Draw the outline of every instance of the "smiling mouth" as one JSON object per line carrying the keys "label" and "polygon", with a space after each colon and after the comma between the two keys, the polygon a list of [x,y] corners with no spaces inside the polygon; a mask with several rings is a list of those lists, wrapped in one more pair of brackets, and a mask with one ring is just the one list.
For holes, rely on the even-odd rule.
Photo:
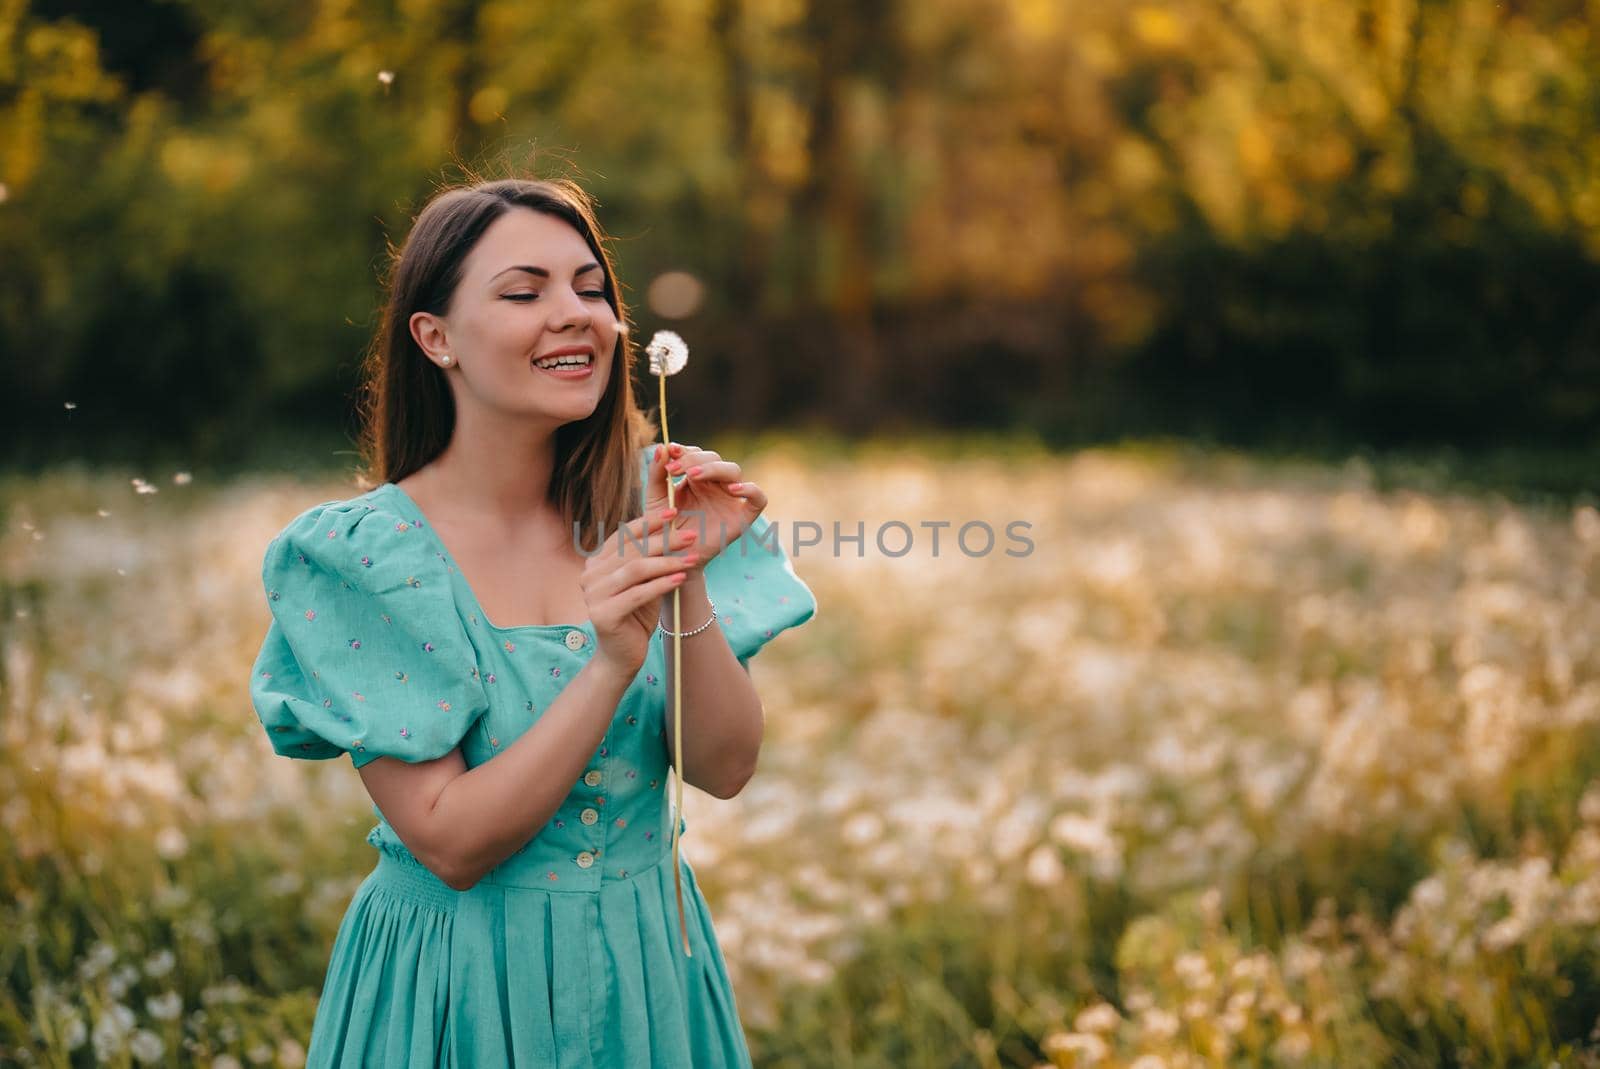
{"label": "smiling mouth", "polygon": [[583,369],[591,367],[593,363],[593,357],[588,354],[568,354],[532,362],[533,367],[543,370]]}

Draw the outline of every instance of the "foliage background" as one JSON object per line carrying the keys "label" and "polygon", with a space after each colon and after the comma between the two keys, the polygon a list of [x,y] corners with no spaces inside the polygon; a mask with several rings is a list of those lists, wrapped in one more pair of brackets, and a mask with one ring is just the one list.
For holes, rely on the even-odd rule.
{"label": "foliage background", "polygon": [[1593,0],[1348,0],[1311,6],[1279,0],[1171,0],[1097,5],[1038,0],[845,3],[840,0],[603,0],[561,7],[510,0],[201,3],[10,0],[0,6],[0,256],[0,431],[10,457],[178,451],[223,461],[347,420],[357,361],[371,331],[385,241],[397,241],[434,185],[483,166],[572,174],[596,193],[636,304],[664,270],[691,272],[705,297],[681,324],[716,370],[681,391],[687,420],[705,428],[807,424],[852,434],[902,428],[1027,428],[1056,444],[1152,433],[1297,449],[1595,447],[1600,407],[1600,143],[1592,135],[1600,87],[1600,22]]}

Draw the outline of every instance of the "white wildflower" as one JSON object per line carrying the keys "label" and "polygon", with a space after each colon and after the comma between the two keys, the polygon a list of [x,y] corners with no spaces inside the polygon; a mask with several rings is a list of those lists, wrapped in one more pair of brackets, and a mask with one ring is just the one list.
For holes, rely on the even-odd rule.
{"label": "white wildflower", "polygon": [[154,1019],[164,1021],[176,1020],[182,1011],[182,997],[177,991],[168,991],[162,995],[150,997],[146,1001],[146,1009]]}
{"label": "white wildflower", "polygon": [[1080,1032],[1111,1032],[1116,1029],[1122,1017],[1110,1003],[1100,1002],[1081,1010],[1074,1021],[1074,1028]]}
{"label": "white wildflower", "polygon": [[155,1064],[162,1056],[165,1046],[161,1038],[151,1031],[141,1029],[134,1034],[129,1044],[130,1051],[135,1059],[143,1064]]}

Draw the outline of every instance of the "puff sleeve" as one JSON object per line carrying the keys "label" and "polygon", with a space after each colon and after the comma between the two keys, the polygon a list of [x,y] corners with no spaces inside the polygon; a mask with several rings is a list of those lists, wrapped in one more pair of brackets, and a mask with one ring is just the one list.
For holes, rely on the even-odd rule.
{"label": "puff sleeve", "polygon": [[267,544],[261,574],[272,621],[252,670],[250,693],[255,711],[278,755],[321,760],[348,753],[357,768],[383,755],[413,763],[442,757],[454,748],[489,708],[474,650],[459,616],[445,557],[433,550],[427,530],[385,508],[358,499],[320,504],[304,511]]}
{"label": "puff sleeve", "polygon": [[818,605],[810,588],[800,579],[782,548],[779,530],[761,515],[736,539],[708,561],[703,569],[707,591],[730,646],[742,664],[748,665],[749,659],[777,634],[811,620]]}

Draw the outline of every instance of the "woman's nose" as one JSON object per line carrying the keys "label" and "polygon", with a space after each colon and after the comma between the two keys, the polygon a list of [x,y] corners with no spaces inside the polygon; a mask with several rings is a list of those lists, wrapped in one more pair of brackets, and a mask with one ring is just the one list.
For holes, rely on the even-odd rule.
{"label": "woman's nose", "polygon": [[577,294],[568,292],[559,302],[553,315],[556,325],[563,327],[575,323],[585,328],[589,325],[591,314],[583,298]]}

